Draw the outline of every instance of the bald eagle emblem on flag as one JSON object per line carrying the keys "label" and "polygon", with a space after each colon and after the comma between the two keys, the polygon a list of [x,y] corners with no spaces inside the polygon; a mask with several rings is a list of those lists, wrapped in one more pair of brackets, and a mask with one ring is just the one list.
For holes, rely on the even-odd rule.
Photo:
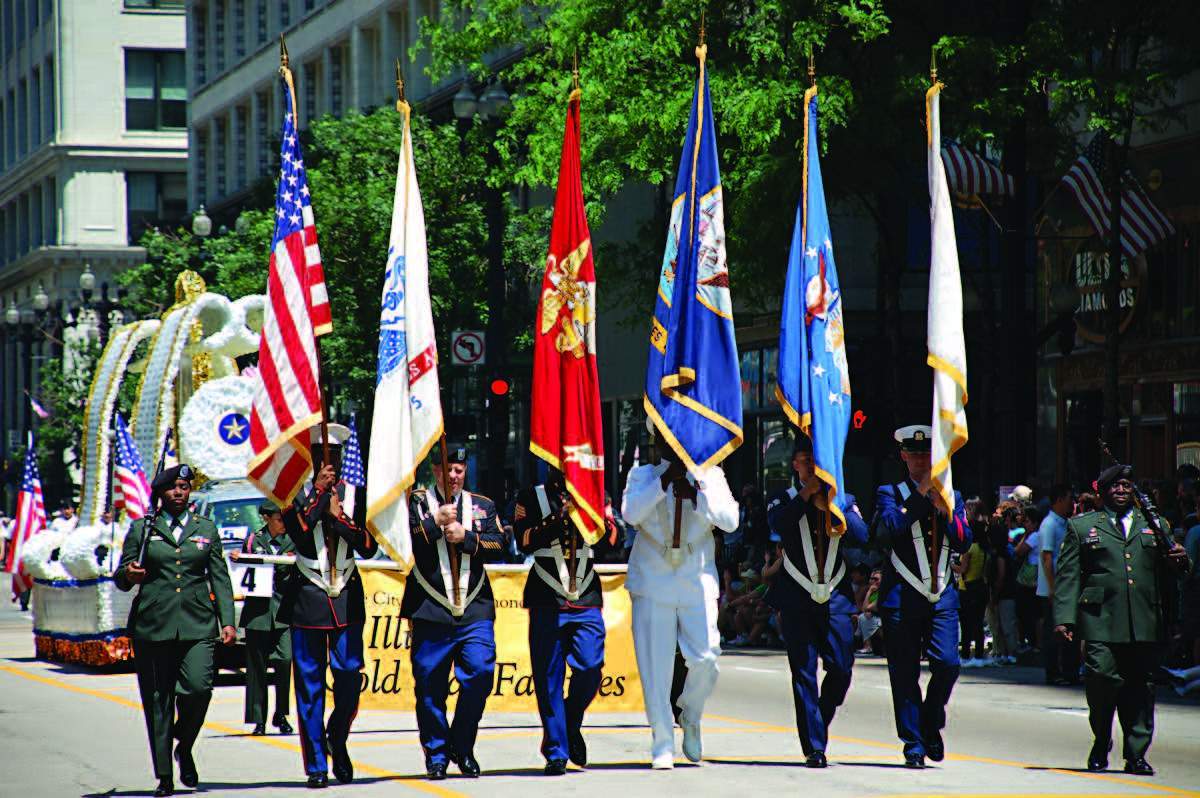
{"label": "bald eagle emblem on flag", "polygon": [[559,263],[552,252],[548,255],[546,263],[546,280],[548,284],[542,293],[541,331],[543,335],[551,331],[561,318],[561,330],[555,338],[555,346],[559,353],[570,353],[577,358],[581,358],[589,351],[594,351],[592,344],[592,333],[594,318],[594,303],[590,301],[589,287],[595,284],[579,281],[579,270],[590,250],[590,239],[586,239]]}
{"label": "bald eagle emblem on flag", "polygon": [[405,257],[402,253],[393,257],[394,249],[389,251],[389,267],[385,276],[382,302],[378,352],[377,386],[381,380],[405,363],[407,354],[404,307],[405,267]]}

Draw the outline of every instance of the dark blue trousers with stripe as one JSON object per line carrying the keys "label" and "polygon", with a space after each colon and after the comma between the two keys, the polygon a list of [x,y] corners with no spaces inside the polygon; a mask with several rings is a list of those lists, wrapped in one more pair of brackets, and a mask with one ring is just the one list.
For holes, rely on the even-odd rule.
{"label": "dark blue trousers with stripe", "polygon": [[[363,624],[357,623],[334,629],[317,629],[292,627],[293,666],[299,731],[306,775],[328,773],[328,764],[325,737],[340,743],[347,739],[358,709],[363,665]],[[325,723],[326,664],[332,670],[334,709]]]}
{"label": "dark blue trousers with stripe", "polygon": [[[496,656],[493,620],[486,619],[457,626],[418,620],[412,621],[412,639],[411,658],[419,733],[427,764],[446,764],[450,747],[460,754],[472,754],[480,722],[487,699],[493,687]],[[453,723],[448,722],[446,711],[451,665],[458,685],[457,700]]]}
{"label": "dark blue trousers with stripe", "polygon": [[[580,730],[585,712],[599,689],[604,661],[605,628],[601,608],[562,610],[548,608],[534,608],[529,611],[529,648],[538,707],[544,732],[541,752],[547,760],[568,758],[568,736]],[[564,700],[564,684],[567,664],[571,667],[570,684]]]}

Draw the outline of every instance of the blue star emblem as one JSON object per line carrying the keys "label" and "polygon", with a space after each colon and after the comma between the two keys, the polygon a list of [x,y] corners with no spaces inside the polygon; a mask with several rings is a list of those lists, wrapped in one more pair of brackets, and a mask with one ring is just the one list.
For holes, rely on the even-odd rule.
{"label": "blue star emblem", "polygon": [[236,446],[246,442],[249,437],[249,424],[245,416],[238,412],[232,412],[225,415],[218,424],[218,432],[222,441],[231,446]]}

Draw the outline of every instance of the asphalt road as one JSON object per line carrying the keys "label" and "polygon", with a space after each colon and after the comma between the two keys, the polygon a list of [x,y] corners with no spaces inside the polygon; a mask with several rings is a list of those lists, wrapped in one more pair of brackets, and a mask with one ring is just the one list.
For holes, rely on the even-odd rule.
{"label": "asphalt road", "polygon": [[[1152,779],[1129,777],[1117,771],[1094,775],[1081,770],[1090,741],[1082,689],[1041,686],[1040,672],[1026,667],[965,671],[952,696],[945,762],[922,772],[905,771],[894,731],[885,665],[879,659],[858,659],[849,698],[834,722],[827,771],[804,770],[795,731],[786,660],[780,653],[735,651],[722,657],[721,676],[704,722],[705,761],[698,766],[681,761],[673,772],[647,770],[649,734],[641,715],[593,715],[586,730],[592,766],[551,781],[541,776],[540,729],[536,715],[486,713],[476,753],[486,773],[479,781],[453,777],[437,784],[426,782],[412,713],[362,710],[350,743],[358,774],[354,785],[330,787],[350,795],[526,796],[530,790],[551,790],[554,796],[661,797],[666,791],[696,796],[809,791],[818,796],[947,795],[1077,795],[1200,796],[1200,705],[1160,693],[1155,740],[1148,757],[1159,773]],[[130,673],[97,673],[33,660],[29,618],[6,604],[0,616],[0,796],[148,796],[154,784],[134,675]],[[217,797],[295,795],[304,785],[296,736],[249,737],[242,721],[242,688],[238,674],[222,673],[196,753],[203,794]],[[1120,766],[1119,742],[1112,761]]]}

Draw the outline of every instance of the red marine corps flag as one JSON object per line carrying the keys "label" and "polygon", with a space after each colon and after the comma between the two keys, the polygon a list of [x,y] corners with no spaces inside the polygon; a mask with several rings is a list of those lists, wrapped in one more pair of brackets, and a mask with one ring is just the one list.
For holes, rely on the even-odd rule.
{"label": "red marine corps flag", "polygon": [[549,248],[535,328],[530,451],[561,471],[574,505],[570,515],[587,543],[593,544],[604,534],[604,467],[602,421],[595,349],[596,287],[590,237],[584,209],[580,165],[580,92],[577,87],[570,95]]}

